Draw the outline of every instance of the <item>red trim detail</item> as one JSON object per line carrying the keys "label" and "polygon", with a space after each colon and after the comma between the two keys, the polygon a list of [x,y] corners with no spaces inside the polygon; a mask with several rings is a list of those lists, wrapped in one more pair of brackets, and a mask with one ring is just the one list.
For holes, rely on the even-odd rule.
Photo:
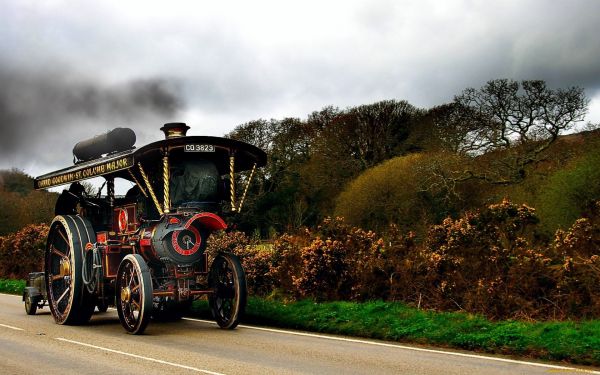
{"label": "red trim detail", "polygon": [[169,220],[169,224],[180,224],[181,221],[177,218],[175,217],[171,217]]}
{"label": "red trim detail", "polygon": [[187,230],[191,231],[195,237],[195,241],[194,246],[190,249],[184,249],[180,247],[178,241],[178,237],[181,232],[180,230],[174,231],[171,239],[172,245],[176,252],[182,255],[187,256],[191,255],[197,252],[202,242],[202,239],[199,232],[194,226],[190,226]]}
{"label": "red trim detail", "polygon": [[145,247],[147,246],[151,246],[151,240],[149,239],[141,239],[140,244],[140,245]]}
{"label": "red trim detail", "polygon": [[200,213],[195,215],[189,219],[186,223],[184,227],[188,230],[196,220],[199,222],[205,227],[213,231],[226,229],[227,225],[222,218],[215,214],[206,212],[204,213]]}
{"label": "red trim detail", "polygon": [[107,241],[107,236],[106,232],[102,232],[97,234],[97,242],[103,244],[105,244]]}

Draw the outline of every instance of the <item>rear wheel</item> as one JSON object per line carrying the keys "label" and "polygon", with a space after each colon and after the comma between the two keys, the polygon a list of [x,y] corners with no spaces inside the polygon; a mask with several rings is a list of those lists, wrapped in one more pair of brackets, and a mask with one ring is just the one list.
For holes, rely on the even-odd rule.
{"label": "rear wheel", "polygon": [[45,279],[48,302],[52,314],[57,324],[82,324],[88,322],[93,312],[94,304],[93,296],[88,292],[83,283],[82,274],[83,255],[87,244],[95,241],[95,234],[89,221],[77,215],[60,215],[55,218],[51,224],[45,254]]}
{"label": "rear wheel", "polygon": [[209,277],[209,286],[213,292],[209,297],[209,303],[212,314],[219,326],[224,329],[234,329],[238,324],[245,311],[247,295],[245,274],[238,257],[229,253],[221,253],[216,256],[211,266]]}
{"label": "rear wheel", "polygon": [[121,323],[128,333],[133,334],[142,334],[147,326],[152,312],[152,299],[153,293],[152,282],[149,268],[143,258],[138,254],[128,254],[121,262],[117,274],[116,288],[117,294],[116,298],[118,315]]}

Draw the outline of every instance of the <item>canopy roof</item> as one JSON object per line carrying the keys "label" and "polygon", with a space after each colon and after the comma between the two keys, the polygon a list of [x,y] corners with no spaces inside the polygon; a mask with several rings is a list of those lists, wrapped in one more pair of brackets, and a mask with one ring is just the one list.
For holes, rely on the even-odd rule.
{"label": "canopy roof", "polygon": [[254,165],[261,167],[266,164],[267,157],[265,152],[257,147],[244,142],[226,138],[205,136],[190,136],[167,139],[154,142],[137,149],[132,149],[107,155],[93,160],[77,163],[72,166],[39,176],[34,181],[34,189],[43,189],[101,176],[112,177],[119,177],[129,180],[133,180],[127,170],[141,163],[144,168],[148,167],[157,166],[165,151],[180,158],[184,158],[188,155],[195,155],[213,161],[222,175],[230,172],[230,156],[235,156],[235,172],[252,169]]}

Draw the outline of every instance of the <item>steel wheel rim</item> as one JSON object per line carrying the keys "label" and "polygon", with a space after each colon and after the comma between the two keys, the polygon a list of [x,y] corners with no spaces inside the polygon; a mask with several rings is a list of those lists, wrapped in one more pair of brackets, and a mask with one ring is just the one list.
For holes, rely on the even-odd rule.
{"label": "steel wheel rim", "polygon": [[122,294],[117,295],[119,305],[119,309],[123,316],[123,321],[127,326],[130,331],[134,330],[140,322],[143,312],[142,313],[143,299],[144,297],[140,291],[141,289],[141,273],[134,264],[133,262],[127,261],[124,265],[118,276],[120,293],[123,289],[127,288],[129,297],[124,299]]}
{"label": "steel wheel rim", "polygon": [[216,312],[220,318],[226,321],[230,319],[235,312],[234,305],[234,301],[236,300],[238,292],[235,283],[235,272],[232,266],[228,260],[224,258],[221,258],[221,264],[218,264],[215,280],[216,284],[215,306]]}
{"label": "steel wheel rim", "polygon": [[72,307],[73,297],[73,274],[72,247],[65,228],[62,224],[56,223],[52,230],[50,240],[48,244],[46,264],[46,268],[48,291],[48,300],[57,321],[62,323],[67,317]]}
{"label": "steel wheel rim", "polygon": [[32,303],[32,298],[29,296],[28,295],[25,299],[25,308],[27,312],[31,311]]}

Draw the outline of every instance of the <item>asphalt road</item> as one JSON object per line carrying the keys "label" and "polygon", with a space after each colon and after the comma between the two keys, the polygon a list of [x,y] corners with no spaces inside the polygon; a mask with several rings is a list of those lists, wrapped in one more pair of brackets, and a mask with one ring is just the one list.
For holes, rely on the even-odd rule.
{"label": "asphalt road", "polygon": [[46,306],[35,316],[26,315],[20,297],[0,294],[0,374],[145,374],[186,374],[197,373],[220,374],[483,374],[571,374],[585,372],[600,374],[600,370],[576,368],[559,364],[533,363],[498,357],[485,357],[466,352],[454,352],[421,347],[411,347],[384,342],[279,330],[260,327],[241,326],[232,331],[221,330],[212,322],[190,319],[185,319],[179,322],[161,323],[151,322],[144,336],[134,336],[126,334],[119,323],[116,310],[95,314],[88,326],[56,326]]}

